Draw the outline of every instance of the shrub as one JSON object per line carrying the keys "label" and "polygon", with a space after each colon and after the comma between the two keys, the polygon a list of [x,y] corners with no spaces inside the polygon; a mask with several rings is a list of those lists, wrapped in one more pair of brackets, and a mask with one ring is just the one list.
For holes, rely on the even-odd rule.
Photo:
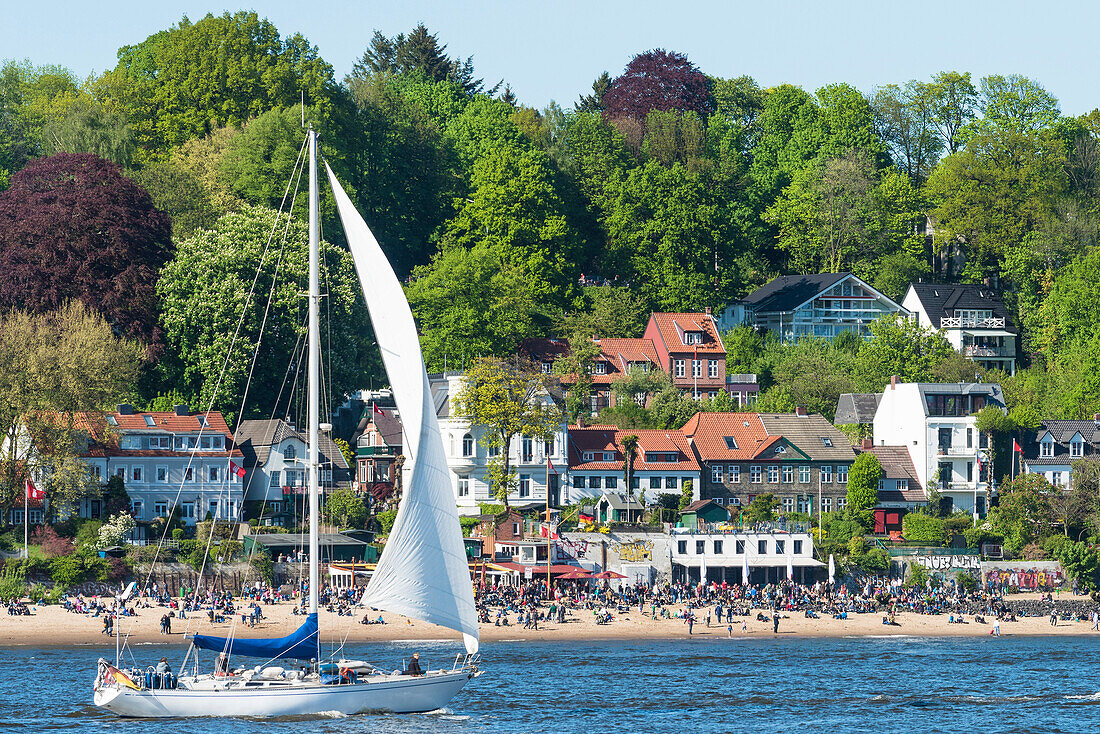
{"label": "shrub", "polygon": [[43,553],[47,558],[66,555],[73,551],[74,546],[71,540],[60,535],[51,527],[43,525],[36,528],[31,537],[31,542],[40,546]]}
{"label": "shrub", "polygon": [[0,574],[0,602],[6,603],[11,601],[20,599],[25,595],[27,590],[24,571],[21,567],[6,566],[2,574]]}
{"label": "shrub", "polygon": [[956,576],[956,579],[960,588],[967,592],[973,591],[977,586],[977,581],[972,575],[961,570]]}
{"label": "shrub", "polygon": [[464,516],[460,518],[460,524],[462,528],[462,533],[464,537],[470,537],[472,529],[478,526],[480,520],[476,517]]}
{"label": "shrub", "polygon": [[906,540],[910,542],[919,543],[939,547],[946,544],[946,532],[944,520],[920,513],[907,513],[903,519],[903,533]]}
{"label": "shrub", "polygon": [[80,553],[74,553],[69,555],[56,557],[50,561],[50,575],[55,584],[61,584],[67,586],[72,586],[80,583],[85,580],[87,574],[86,557]]}
{"label": "shrub", "polygon": [[382,527],[382,535],[388,535],[392,529],[396,517],[397,511],[395,510],[390,510],[378,514],[376,517]]}
{"label": "shrub", "polygon": [[99,528],[99,535],[97,543],[99,548],[106,548],[121,545],[127,542],[131,534],[136,527],[136,523],[131,515],[123,512],[112,516],[104,525]]}
{"label": "shrub", "polygon": [[1004,540],[1003,536],[998,533],[994,532],[988,527],[983,525],[982,527],[968,529],[963,532],[968,548],[980,548],[983,543],[995,543],[1002,544]]}
{"label": "shrub", "polygon": [[924,588],[930,578],[928,571],[923,565],[915,562],[910,562],[908,579],[906,585],[912,587]]}
{"label": "shrub", "polygon": [[75,530],[74,539],[74,545],[78,548],[89,547],[93,547],[99,542],[99,531],[103,524],[100,520],[87,520],[78,525]]}

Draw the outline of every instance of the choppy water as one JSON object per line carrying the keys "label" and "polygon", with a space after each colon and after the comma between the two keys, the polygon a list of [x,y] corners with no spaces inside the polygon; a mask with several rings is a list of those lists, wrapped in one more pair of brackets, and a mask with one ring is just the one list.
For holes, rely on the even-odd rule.
{"label": "choppy water", "polygon": [[[447,711],[421,715],[360,716],[336,719],[122,721],[90,706],[96,659],[110,651],[102,648],[8,649],[0,654],[0,732],[15,730],[192,734],[314,732],[381,734],[392,732],[678,732],[1060,732],[1100,732],[1100,637],[935,639],[908,637],[819,639],[761,638],[640,642],[490,643],[483,646],[485,675],[471,682]],[[414,645],[349,645],[349,655],[387,666],[410,654]],[[458,645],[435,643],[414,646],[435,666],[454,656]],[[159,659],[163,648],[147,646],[134,651],[143,664]],[[177,668],[183,650],[173,647],[168,656]]]}

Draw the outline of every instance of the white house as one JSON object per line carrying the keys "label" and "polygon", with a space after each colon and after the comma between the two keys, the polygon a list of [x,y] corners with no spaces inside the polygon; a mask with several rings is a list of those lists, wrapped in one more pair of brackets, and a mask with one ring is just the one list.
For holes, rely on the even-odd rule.
{"label": "white house", "polygon": [[913,283],[901,303],[920,325],[939,332],[950,342],[954,349],[986,369],[1002,369],[1014,375],[1016,363],[1016,341],[1017,331],[1000,296],[990,289],[982,286],[959,284]]}
{"label": "white house", "polygon": [[744,583],[744,569],[747,563],[750,582],[754,584],[774,583],[786,578],[789,564],[796,581],[807,582],[811,578],[809,569],[823,566],[821,562],[813,558],[814,548],[809,529],[799,527],[790,532],[780,529],[761,532],[701,532],[692,528],[676,528],[672,529],[671,558],[673,579],[698,583],[704,572],[707,581],[715,583]]}
{"label": "white house", "polygon": [[[568,503],[598,497],[606,492],[627,494],[644,499],[646,503],[654,503],[658,495],[664,493],[681,494],[686,484],[690,482],[693,500],[700,498],[700,466],[683,431],[678,429],[661,430],[651,429],[620,429],[615,426],[569,426],[569,474]],[[637,436],[638,444],[630,488],[625,487],[623,439],[629,435]]]}
{"label": "white house", "polygon": [[992,404],[1004,411],[1004,397],[1000,386],[992,383],[900,383],[895,379],[885,388],[873,421],[874,446],[905,446],[909,453],[920,485],[927,490],[937,489],[954,509],[967,511],[984,518],[987,510],[986,493],[989,488],[983,476],[987,460],[986,436],[977,431],[975,413]]}
{"label": "white house", "polygon": [[[495,503],[487,477],[489,462],[498,454],[489,448],[485,426],[471,425],[469,420],[453,414],[452,399],[461,392],[463,375],[459,372],[430,376],[430,383],[456,500],[461,514],[480,514],[478,503]],[[509,497],[510,504],[544,503],[548,500],[552,506],[561,503],[560,490],[567,467],[566,427],[563,410],[563,422],[557,427],[551,440],[545,441],[529,436],[521,435],[514,437],[508,449],[511,469],[517,473],[517,487]],[[544,393],[536,399],[560,409],[560,397]],[[411,459],[403,465],[405,487],[410,479],[415,460]]]}

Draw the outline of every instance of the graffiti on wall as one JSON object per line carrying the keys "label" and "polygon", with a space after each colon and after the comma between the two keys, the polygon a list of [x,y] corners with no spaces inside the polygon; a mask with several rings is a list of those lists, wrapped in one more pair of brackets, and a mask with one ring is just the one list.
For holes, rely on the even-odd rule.
{"label": "graffiti on wall", "polygon": [[587,553],[589,543],[585,540],[569,540],[564,536],[560,536],[557,544],[561,550],[575,558],[584,557]]}
{"label": "graffiti on wall", "polygon": [[981,560],[979,556],[959,555],[942,555],[940,556],[912,556],[911,560],[931,570],[970,569],[981,569]]}
{"label": "graffiti on wall", "polygon": [[637,540],[632,542],[619,544],[615,548],[621,562],[637,562],[652,561],[653,542]]}
{"label": "graffiti on wall", "polygon": [[1051,589],[1062,586],[1065,580],[1060,570],[1038,570],[996,569],[986,572],[986,582],[990,585],[998,585],[1002,587],[1015,587],[1022,590],[1038,590]]}

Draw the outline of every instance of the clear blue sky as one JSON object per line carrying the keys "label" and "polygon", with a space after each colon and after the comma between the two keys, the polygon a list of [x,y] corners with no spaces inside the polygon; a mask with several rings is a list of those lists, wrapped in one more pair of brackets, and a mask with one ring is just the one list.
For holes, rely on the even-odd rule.
{"label": "clear blue sky", "polygon": [[[865,91],[886,83],[926,78],[941,70],[971,71],[976,79],[991,73],[1021,73],[1038,81],[1060,100],[1063,113],[1077,115],[1100,106],[1100,46],[1095,39],[1100,23],[1100,3],[1020,1],[978,2],[971,0],[799,2],[779,0],[690,2],[597,0],[422,0],[413,3],[400,0],[272,0],[254,8],[272,21],[283,35],[301,31],[342,78],[362,53],[375,29],[392,36],[423,21],[456,56],[474,55],[475,70],[490,83],[504,77],[524,104],[541,107],[552,99],[570,106],[604,69],[617,76],[633,54],[656,47],[684,52],[707,74],[728,77],[750,74],[763,86],[787,82],[812,90],[828,82],[845,81]],[[136,43],[188,15],[191,19],[244,7],[174,0],[37,0],[1,0],[0,58],[66,65],[80,76],[114,67],[118,46]]]}

